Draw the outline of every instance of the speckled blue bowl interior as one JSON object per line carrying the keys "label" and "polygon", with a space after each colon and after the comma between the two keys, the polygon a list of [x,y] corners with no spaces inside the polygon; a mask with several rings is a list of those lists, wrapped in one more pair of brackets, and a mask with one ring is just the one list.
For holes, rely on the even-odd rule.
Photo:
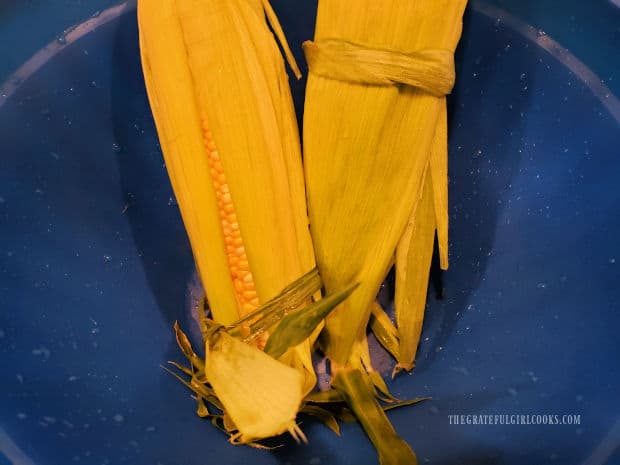
{"label": "speckled blue bowl interior", "polygon": [[[544,2],[472,2],[467,10],[463,38],[457,53],[458,82],[449,100],[451,264],[448,272],[433,271],[424,330],[415,371],[389,382],[394,394],[403,397],[431,396],[433,400],[389,413],[397,430],[416,450],[420,463],[447,465],[589,465],[620,464],[620,338],[619,159],[620,123],[620,10],[610,2],[596,1],[587,9],[573,0],[556,16]],[[376,455],[357,424],[346,424],[339,439],[318,422],[302,419],[310,445],[300,447],[284,437],[282,447],[266,452],[228,444],[224,435],[194,414],[195,405],[186,389],[159,367],[168,360],[180,360],[171,329],[175,319],[188,329],[193,325],[188,301],[195,274],[191,252],[165,170],[145,92],[139,59],[135,7],[131,3],[103,10],[76,29],[60,36],[23,65],[1,88],[0,109],[0,465],[130,464],[135,465],[232,465],[375,464]],[[300,61],[302,40],[312,37],[314,3],[292,2],[273,1]],[[572,415],[570,425],[450,425],[453,415],[507,415]],[[304,80],[291,82],[299,116],[302,112]],[[11,21],[11,9],[27,8],[9,0],[0,10]],[[20,41],[2,44],[14,61]],[[18,28],[0,30],[2,37],[20,38]],[[50,13],[50,22],[64,29],[60,13]]]}

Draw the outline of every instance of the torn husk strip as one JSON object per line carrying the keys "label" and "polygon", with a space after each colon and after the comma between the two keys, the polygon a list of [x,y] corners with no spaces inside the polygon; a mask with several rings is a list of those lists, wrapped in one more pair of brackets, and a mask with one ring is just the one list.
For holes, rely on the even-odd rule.
{"label": "torn husk strip", "polygon": [[249,327],[250,333],[244,337],[244,342],[248,343],[252,342],[281,320],[286,315],[310,301],[311,297],[321,288],[322,284],[318,273],[318,269],[314,268],[309,272],[289,285],[278,295],[260,307],[255,311],[247,315],[228,327],[227,331],[231,334],[239,333],[241,329]]}
{"label": "torn husk strip", "polygon": [[398,362],[394,369],[392,376],[404,369],[408,371],[413,368],[422,328],[428,288],[428,279],[430,270],[435,234],[437,235],[441,269],[448,269],[448,196],[447,159],[447,116],[446,103],[444,97],[441,107],[430,151],[429,164],[424,179],[422,197],[415,205],[404,234],[397,247],[396,260],[396,280],[395,313],[398,326],[399,349],[396,358]]}
{"label": "torn husk strip", "polygon": [[367,375],[360,370],[342,369],[336,372],[332,381],[332,386],[342,394],[376,449],[379,456],[380,465],[412,465],[417,464],[416,456],[406,442],[398,436],[388,419],[383,409],[377,401],[374,395],[374,388]]}
{"label": "torn husk strip", "polygon": [[[423,180],[423,175],[429,163],[430,149],[443,100],[439,95],[445,92],[445,77],[453,75],[453,69],[445,59],[442,66],[424,66],[422,60],[415,63],[419,72],[432,73],[433,77],[424,82],[437,87],[426,92],[405,84],[381,85],[365,82],[354,76],[348,79],[341,74],[329,76],[319,57],[311,55],[304,116],[304,163],[310,222],[318,265],[327,293],[339,289],[350,282],[360,282],[360,288],[326,319],[325,350],[330,358],[340,364],[346,364],[355,341],[364,336],[373,301],[388,270]],[[395,60],[404,54],[418,61],[421,51],[432,49],[453,52],[460,34],[464,0],[387,0],[382,2],[360,0],[352,14],[350,4],[336,0],[320,0],[314,42],[319,48],[328,41],[355,45],[356,53],[379,54],[384,57],[392,52]],[[393,64],[379,63],[373,74],[393,75]],[[332,53],[328,60],[339,60]]]}
{"label": "torn husk strip", "polygon": [[415,356],[422,328],[428,285],[428,279],[432,256],[435,233],[435,214],[433,204],[432,182],[428,172],[424,179],[422,195],[411,215],[405,231],[397,248],[395,264],[396,269],[395,304],[395,314],[399,337],[399,351],[396,365],[393,375],[402,369],[411,370],[414,365]]}
{"label": "torn husk strip", "polygon": [[441,269],[448,270],[448,224],[449,220],[448,201],[448,143],[447,110],[446,103],[444,97],[440,111],[431,148],[430,162],[429,166],[433,189],[433,198],[435,214],[437,239],[438,245]]}

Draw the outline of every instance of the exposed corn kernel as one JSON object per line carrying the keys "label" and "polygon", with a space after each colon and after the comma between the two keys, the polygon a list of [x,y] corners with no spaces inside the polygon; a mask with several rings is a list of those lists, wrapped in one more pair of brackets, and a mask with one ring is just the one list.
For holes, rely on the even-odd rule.
{"label": "exposed corn kernel", "polygon": [[253,312],[260,304],[257,295],[247,256],[245,250],[228,184],[227,184],[222,163],[214,140],[205,117],[203,117],[202,125],[204,145],[207,152],[210,171],[218,202],[220,218],[228,260],[228,265],[236,294],[241,316]]}

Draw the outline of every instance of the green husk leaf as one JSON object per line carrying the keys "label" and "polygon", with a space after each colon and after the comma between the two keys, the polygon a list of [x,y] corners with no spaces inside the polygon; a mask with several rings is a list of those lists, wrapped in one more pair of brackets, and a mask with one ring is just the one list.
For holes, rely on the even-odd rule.
{"label": "green husk leaf", "polygon": [[212,425],[222,432],[228,435],[228,433],[224,427],[223,424],[223,415],[214,415],[211,417],[211,421]]}
{"label": "green husk leaf", "polygon": [[175,321],[174,328],[176,340],[178,345],[183,353],[186,357],[196,369],[200,373],[204,373],[204,363],[202,359],[195,353],[187,336],[179,327],[178,321]]}
{"label": "green husk leaf", "polygon": [[224,413],[223,418],[223,425],[226,430],[229,434],[235,431],[237,431],[237,428],[232,420],[228,414]]}
{"label": "green husk leaf", "polygon": [[329,403],[344,402],[344,397],[339,392],[334,389],[329,389],[325,391],[319,391],[313,392],[307,395],[304,400],[308,402],[317,403]]}
{"label": "green husk leaf", "polygon": [[385,406],[383,406],[383,410],[386,411],[392,410],[394,409],[412,405],[419,403],[426,400],[430,400],[432,398],[428,397],[420,397],[418,398],[417,398],[395,402]]}
{"label": "green husk leaf", "polygon": [[268,340],[264,350],[267,354],[277,359],[291,347],[295,346],[311,335],[311,334],[324,318],[340,303],[344,300],[360,285],[356,283],[339,292],[330,295],[320,300],[309,305],[301,310],[284,317],[280,323],[271,335]]}
{"label": "green husk leaf", "polygon": [[193,379],[189,382],[176,373],[164,366],[160,367],[173,376],[198,396],[203,398],[220,410],[222,410],[221,404],[212,389],[204,385],[197,382]]}
{"label": "green husk leaf", "polygon": [[374,386],[377,390],[377,396],[381,400],[387,403],[400,402],[400,400],[391,393],[385,382],[382,377],[378,372],[372,370],[367,372],[369,377]]}
{"label": "green husk leaf", "polygon": [[314,405],[305,404],[301,409],[301,412],[315,417],[325,424],[325,425],[337,435],[340,436],[340,428],[337,421],[336,416],[327,409]]}
{"label": "green husk leaf", "polygon": [[193,371],[189,368],[185,367],[185,366],[173,361],[168,361],[167,363],[173,366],[185,374],[189,376],[193,376]]}
{"label": "green husk leaf", "polygon": [[251,343],[262,334],[288,314],[302,305],[310,299],[323,285],[316,267],[284,288],[278,295],[251,313],[242,318],[226,329],[232,335],[241,335],[241,328],[252,322],[250,326],[250,334],[242,339],[247,343]]}
{"label": "green husk leaf", "polygon": [[370,327],[377,340],[391,355],[394,359],[398,359],[399,349],[398,332],[396,328],[389,317],[377,302],[373,304],[370,322]]}
{"label": "green husk leaf", "polygon": [[417,465],[417,458],[407,443],[398,436],[381,406],[375,397],[374,388],[368,376],[360,370],[354,370],[345,368],[336,372],[332,381],[332,386],[344,395],[348,404],[377,450],[380,465]]}
{"label": "green husk leaf", "polygon": [[367,337],[363,337],[354,344],[351,356],[350,364],[350,368],[363,370],[367,373],[370,380],[377,390],[376,394],[379,399],[385,402],[391,402],[400,401],[396,397],[392,395],[383,378],[373,367],[369,349]]}
{"label": "green husk leaf", "polygon": [[211,416],[211,414],[208,409],[208,408],[203,398],[199,396],[197,399],[198,406],[196,412],[199,417],[203,418],[207,418]]}

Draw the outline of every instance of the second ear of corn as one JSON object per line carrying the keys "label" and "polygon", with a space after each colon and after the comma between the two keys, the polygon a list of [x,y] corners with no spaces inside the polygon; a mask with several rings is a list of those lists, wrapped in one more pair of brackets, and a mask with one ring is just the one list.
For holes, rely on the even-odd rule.
{"label": "second ear of corn", "polygon": [[376,295],[390,267],[396,261],[396,319],[400,330],[399,367],[412,368],[420,331],[435,231],[438,235],[442,266],[447,268],[447,143],[445,95],[450,91],[454,78],[453,53],[460,35],[465,0],[359,0],[354,6],[339,0],[320,0],[314,40],[304,45],[310,69],[304,112],[304,166],[311,229],[319,270],[328,291],[352,280],[360,282],[360,288],[326,319],[325,350],[331,359],[342,365],[349,363],[356,340],[363,339]]}

